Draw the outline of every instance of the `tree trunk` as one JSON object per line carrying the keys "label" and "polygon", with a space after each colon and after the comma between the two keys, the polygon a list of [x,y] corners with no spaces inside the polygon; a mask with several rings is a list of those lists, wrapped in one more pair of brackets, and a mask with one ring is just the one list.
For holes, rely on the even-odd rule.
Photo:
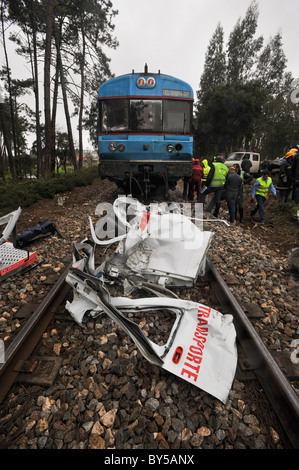
{"label": "tree trunk", "polygon": [[60,47],[60,43],[56,26],[54,23],[55,36],[55,40],[57,53],[57,58],[59,66],[60,78],[61,86],[63,97],[64,108],[67,127],[68,133],[69,146],[71,161],[72,159],[74,169],[77,170],[77,162],[75,149],[74,145],[71,121],[68,104],[67,94],[65,81],[64,72],[61,56]]}
{"label": "tree trunk", "polygon": [[[3,132],[4,144],[6,148],[7,152],[8,158],[9,167],[11,174],[15,176],[14,158],[11,149],[11,143],[9,139],[9,134],[5,121],[3,117],[2,110],[0,110],[0,119],[1,125]],[[4,106],[2,105],[0,105],[0,106]]]}
{"label": "tree trunk", "polygon": [[51,161],[52,139],[51,114],[51,107],[50,103],[51,99],[51,91],[50,87],[51,79],[51,43],[53,31],[54,17],[54,0],[48,0],[48,4],[46,22],[46,40],[45,49],[44,72],[44,102],[45,124],[45,145],[44,158],[42,170],[43,177],[50,172]]}
{"label": "tree trunk", "polygon": [[55,173],[55,144],[56,140],[55,137],[56,131],[55,133],[56,126],[57,104],[58,95],[59,79],[59,67],[58,60],[56,60],[56,65],[55,80],[53,97],[52,106],[52,117],[51,121],[52,133],[52,154],[51,171]]}
{"label": "tree trunk", "polygon": [[[14,118],[12,101],[11,86],[10,70],[8,61],[8,57],[6,45],[5,31],[4,22],[4,14],[5,2],[1,1],[1,13],[2,35],[3,47],[4,51],[6,66],[7,76],[7,80],[9,92],[11,119],[12,132],[14,145],[16,151],[16,143],[14,125]],[[11,151],[10,143],[7,141],[8,137],[7,131],[4,131],[4,137],[6,140],[6,145],[8,154],[9,166],[12,177],[16,176],[15,160]],[[4,120],[2,120],[4,126]],[[6,129],[6,124],[5,127]],[[5,135],[6,132],[6,137]]]}
{"label": "tree trunk", "polygon": [[78,124],[79,138],[79,168],[82,168],[83,164],[83,118],[84,102],[85,80],[85,65],[84,67],[85,61],[86,42],[85,37],[84,24],[81,15],[81,21],[82,43],[82,54],[80,67],[81,73],[81,93],[80,97],[79,120]]}
{"label": "tree trunk", "polygon": [[37,48],[36,35],[37,33],[36,28],[36,24],[34,14],[32,14],[32,26],[33,58],[33,75],[34,83],[35,105],[36,127],[35,126],[36,132],[37,158],[37,177],[39,178],[41,172],[42,154],[41,136],[40,119],[40,109],[39,94],[38,75],[38,71]]}

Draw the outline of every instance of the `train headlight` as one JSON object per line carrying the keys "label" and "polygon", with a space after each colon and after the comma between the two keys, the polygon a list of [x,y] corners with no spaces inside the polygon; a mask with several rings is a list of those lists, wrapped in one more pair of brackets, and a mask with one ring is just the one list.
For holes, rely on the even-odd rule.
{"label": "train headlight", "polygon": [[174,146],[171,144],[170,143],[167,147],[167,151],[169,152],[173,152],[174,150]]}
{"label": "train headlight", "polygon": [[118,147],[118,149],[121,153],[122,152],[125,150],[125,146],[122,144],[121,143]]}
{"label": "train headlight", "polygon": [[155,86],[155,79],[153,77],[149,77],[147,80],[147,84],[149,88],[150,87],[151,88]]}
{"label": "train headlight", "polygon": [[176,143],[175,145],[175,149],[177,153],[181,152],[183,149],[183,145],[180,143]]}
{"label": "train headlight", "polygon": [[142,87],[144,87],[146,83],[146,81],[144,77],[139,77],[137,80],[137,86]]}
{"label": "train headlight", "polygon": [[110,142],[108,146],[109,150],[113,152],[115,152],[117,149],[117,144],[114,142]]}

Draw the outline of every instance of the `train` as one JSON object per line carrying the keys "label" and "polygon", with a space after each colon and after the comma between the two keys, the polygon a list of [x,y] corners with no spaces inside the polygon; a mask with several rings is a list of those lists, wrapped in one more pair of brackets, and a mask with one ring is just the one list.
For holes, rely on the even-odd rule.
{"label": "train", "polygon": [[179,180],[189,178],[192,173],[193,139],[193,109],[194,97],[192,87],[184,81],[169,75],[158,73],[149,73],[147,64],[145,64],[144,71],[139,73],[135,72],[115,77],[103,83],[99,88],[98,94],[99,110],[97,134],[98,138],[99,173],[101,178],[113,181],[125,194],[129,194],[146,199],[151,195],[163,195],[168,196],[170,190],[175,189]]}

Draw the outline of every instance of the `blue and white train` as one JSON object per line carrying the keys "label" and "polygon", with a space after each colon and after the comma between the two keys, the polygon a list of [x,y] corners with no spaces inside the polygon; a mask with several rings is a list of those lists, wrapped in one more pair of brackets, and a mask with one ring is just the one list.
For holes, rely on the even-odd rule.
{"label": "blue and white train", "polygon": [[179,179],[189,177],[192,171],[193,137],[193,91],[190,85],[180,79],[159,73],[149,73],[146,65],[143,73],[134,72],[111,79],[103,83],[98,90],[99,110],[98,133],[99,172],[102,178],[107,178],[114,182],[127,194],[138,194],[142,197],[148,198],[150,194],[164,193],[167,197],[168,189],[174,189]]}

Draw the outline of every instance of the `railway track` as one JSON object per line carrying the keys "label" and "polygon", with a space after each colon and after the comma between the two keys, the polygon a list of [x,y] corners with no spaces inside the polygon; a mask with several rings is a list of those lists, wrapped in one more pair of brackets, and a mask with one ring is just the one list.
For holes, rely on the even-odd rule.
{"label": "railway track", "polygon": [[33,313],[30,318],[23,326],[21,330],[12,340],[5,352],[5,362],[1,364],[0,371],[0,403],[3,401],[20,372],[25,371],[24,364],[38,343],[54,316],[58,307],[62,304],[70,290],[70,286],[66,285],[65,278],[67,273],[67,269],[62,277],[61,276],[40,305]]}
{"label": "railway track", "polygon": [[222,307],[227,308],[233,314],[235,327],[236,327],[238,341],[245,354],[248,368],[254,371],[270,401],[293,447],[299,449],[299,399],[285,376],[267,349],[259,336],[223,280],[211,262],[209,262],[209,274],[211,278],[212,287]]}
{"label": "railway track", "polygon": [[[204,281],[210,285],[223,311],[233,315],[237,335],[238,347],[244,352],[246,368],[255,374],[274,410],[292,448],[299,449],[299,400],[289,381],[269,352],[249,320],[212,262],[208,259],[208,269]],[[2,403],[16,380],[19,373],[24,371],[24,365],[45,331],[51,323],[59,306],[63,305],[71,287],[65,281],[68,269],[53,287],[44,300],[18,334],[12,341],[5,352],[5,363],[0,366],[0,403]]]}

